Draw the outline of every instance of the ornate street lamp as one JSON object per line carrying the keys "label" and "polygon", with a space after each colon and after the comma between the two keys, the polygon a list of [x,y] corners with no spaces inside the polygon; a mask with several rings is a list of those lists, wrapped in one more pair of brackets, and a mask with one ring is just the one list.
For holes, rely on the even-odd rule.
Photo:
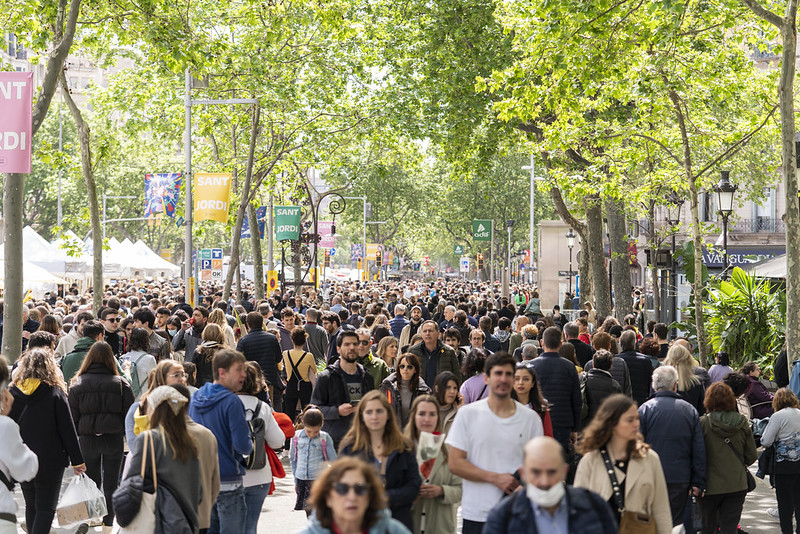
{"label": "ornate street lamp", "polygon": [[567,241],[567,245],[569,249],[569,290],[570,296],[572,293],[572,283],[573,261],[573,248],[575,244],[575,239],[576,235],[571,227],[570,227],[568,232],[565,235]]}
{"label": "ornate street lamp", "polygon": [[[671,237],[672,253],[670,261],[670,283],[667,290],[672,292],[671,322],[677,321],[677,265],[675,260],[676,246],[676,231],[674,227],[681,223],[681,211],[684,199],[679,196],[677,192],[673,190],[668,193],[666,197],[667,220],[672,228]],[[673,329],[673,338],[677,332]]]}
{"label": "ornate street lamp", "polygon": [[718,205],[718,212],[723,220],[723,247],[724,251],[723,278],[727,278],[727,271],[729,266],[727,241],[728,233],[728,220],[734,209],[734,197],[737,190],[738,186],[730,182],[729,177],[730,172],[722,170],[720,182],[713,187],[717,195]]}

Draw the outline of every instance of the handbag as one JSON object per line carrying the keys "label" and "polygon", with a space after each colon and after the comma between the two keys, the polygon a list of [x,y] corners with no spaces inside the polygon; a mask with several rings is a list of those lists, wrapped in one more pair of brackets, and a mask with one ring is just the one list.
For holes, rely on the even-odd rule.
{"label": "handbag", "polygon": [[[121,527],[117,532],[121,534],[151,534],[155,531],[156,514],[157,477],[155,451],[150,432],[145,432],[141,438],[143,442],[141,469],[140,474],[126,478],[114,493],[113,498],[117,524]],[[153,480],[152,492],[146,491],[149,489],[145,482],[145,478],[148,455],[150,460]]]}
{"label": "handbag", "polygon": [[624,510],[624,499],[620,491],[619,484],[616,477],[615,470],[608,453],[606,449],[600,449],[600,453],[604,461],[608,473],[612,488],[614,499],[620,516],[619,531],[620,534],[657,534],[656,524],[653,518],[641,513]]}
{"label": "handbag", "polygon": [[[747,465],[742,462],[746,474],[747,492],[752,492],[756,487],[756,482],[754,477],[749,470]],[[729,438],[725,438],[724,441],[731,449],[738,457],[740,455],[733,446]]]}

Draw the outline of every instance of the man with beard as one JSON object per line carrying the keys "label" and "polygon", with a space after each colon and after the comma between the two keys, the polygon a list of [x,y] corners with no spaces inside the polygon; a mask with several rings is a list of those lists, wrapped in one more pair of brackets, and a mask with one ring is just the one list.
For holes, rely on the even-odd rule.
{"label": "man with beard", "polygon": [[411,322],[402,329],[399,340],[399,346],[401,350],[409,345],[410,341],[417,332],[422,324],[422,309],[418,306],[414,306],[411,310]]}
{"label": "man with beard", "polygon": [[202,344],[202,333],[207,323],[209,312],[207,308],[203,307],[196,307],[193,311],[190,319],[181,323],[181,328],[172,340],[172,344],[173,350],[178,351],[184,349],[187,358],[193,354],[196,348]]}
{"label": "man with beard", "polygon": [[357,362],[358,358],[359,335],[355,332],[343,330],[338,334],[337,341],[340,356],[338,360],[326,368],[318,377],[311,398],[311,403],[319,407],[324,417],[324,423],[322,429],[331,436],[337,449],[341,440],[349,429],[355,412],[355,406],[366,393],[374,388],[374,378]]}

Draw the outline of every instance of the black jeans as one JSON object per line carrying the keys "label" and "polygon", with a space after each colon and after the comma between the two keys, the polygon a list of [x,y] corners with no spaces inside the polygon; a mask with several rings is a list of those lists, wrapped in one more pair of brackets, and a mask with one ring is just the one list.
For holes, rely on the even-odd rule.
{"label": "black jeans", "polygon": [[703,534],[736,534],[744,503],[747,492],[745,490],[738,492],[703,496],[700,500],[700,504],[703,516]]}
{"label": "black jeans", "polygon": [[800,475],[794,474],[775,474],[774,479],[775,489],[778,507],[778,511],[782,534],[790,534],[794,531],[792,527],[793,516],[797,516],[798,524],[798,532],[800,532]]}
{"label": "black jeans", "polygon": [[64,470],[60,469],[54,474],[40,474],[31,481],[20,483],[25,503],[25,515],[28,534],[49,534],[57,506]]}
{"label": "black jeans", "polygon": [[462,534],[481,534],[483,530],[484,522],[477,522],[464,519],[462,521]]}
{"label": "black jeans", "polygon": [[684,518],[688,500],[689,484],[669,484],[668,482],[667,486],[672,517],[673,527],[684,523]]}
{"label": "black jeans", "polygon": [[123,434],[107,434],[99,436],[79,436],[80,444],[87,470],[85,474],[104,492],[108,513],[103,519],[103,525],[109,526],[113,524],[114,515],[112,497],[119,484],[123,455]]}
{"label": "black jeans", "polygon": [[297,405],[298,399],[302,410],[309,404],[312,392],[312,383],[301,380],[298,389],[298,384],[294,377],[288,383],[283,395],[283,405],[284,413],[294,422],[298,414]]}
{"label": "black jeans", "polygon": [[314,480],[309,480],[295,479],[296,499],[294,510],[304,510],[309,515],[309,511],[307,508],[306,502],[310,494],[310,490]]}

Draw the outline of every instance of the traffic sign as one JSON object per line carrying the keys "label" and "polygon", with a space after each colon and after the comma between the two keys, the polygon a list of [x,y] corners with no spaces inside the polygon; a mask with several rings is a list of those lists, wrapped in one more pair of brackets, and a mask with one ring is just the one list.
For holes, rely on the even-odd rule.
{"label": "traffic sign", "polygon": [[490,241],[492,237],[492,220],[473,220],[473,240],[478,241]]}
{"label": "traffic sign", "polygon": [[454,245],[454,255],[461,256],[464,254],[464,246],[459,244],[455,244],[457,245]]}
{"label": "traffic sign", "polygon": [[336,249],[335,248],[331,248],[329,252],[330,257],[335,256]]}
{"label": "traffic sign", "polygon": [[461,257],[460,260],[460,272],[464,273],[468,273],[469,271],[470,264],[469,257]]}

